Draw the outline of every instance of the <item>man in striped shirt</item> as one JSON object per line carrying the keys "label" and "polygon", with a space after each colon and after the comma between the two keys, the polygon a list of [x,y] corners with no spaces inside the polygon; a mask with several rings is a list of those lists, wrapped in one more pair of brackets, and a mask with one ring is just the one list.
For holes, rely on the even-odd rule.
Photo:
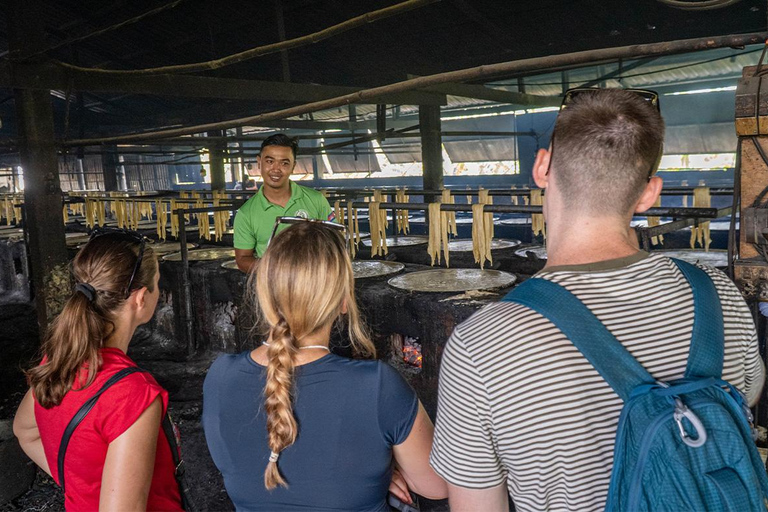
{"label": "man in striped shirt", "polygon": [[[596,511],[604,509],[613,462],[614,441],[622,401],[574,346],[553,324],[528,308],[508,301],[488,305],[454,330],[442,358],[436,431],[430,464],[448,482],[452,511],[508,510],[507,492],[521,511],[565,510]],[[685,369],[693,322],[692,290],[670,259],[638,250],[636,238],[629,226],[632,215],[652,207],[661,190],[661,179],[653,176],[662,152],[664,124],[652,98],[622,90],[601,90],[573,95],[559,115],[549,150],[540,150],[533,168],[535,183],[546,190],[544,207],[548,236],[548,264],[538,276],[560,284],[577,296],[658,381],[682,378]],[[725,335],[724,378],[744,392],[752,404],[759,398],[764,376],[753,318],[739,291],[725,275],[713,268],[705,268],[715,283],[723,308]]]}

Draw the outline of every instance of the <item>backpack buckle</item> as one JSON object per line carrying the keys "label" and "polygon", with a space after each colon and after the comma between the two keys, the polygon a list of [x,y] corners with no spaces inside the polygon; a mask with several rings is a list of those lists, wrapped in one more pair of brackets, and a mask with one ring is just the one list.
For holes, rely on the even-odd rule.
{"label": "backpack buckle", "polygon": [[[688,408],[679,398],[675,398],[675,409],[673,415],[675,421],[678,427],[682,441],[688,446],[694,448],[699,447],[705,444],[707,439],[706,431],[703,425],[695,413]],[[696,431],[697,437],[696,439],[691,438],[688,434],[682,422],[683,418],[687,419],[693,426]]]}

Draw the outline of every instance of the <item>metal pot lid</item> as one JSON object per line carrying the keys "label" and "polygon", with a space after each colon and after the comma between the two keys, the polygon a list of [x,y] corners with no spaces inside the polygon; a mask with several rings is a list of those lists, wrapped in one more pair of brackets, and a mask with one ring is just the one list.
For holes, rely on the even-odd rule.
{"label": "metal pot lid", "polygon": [[[428,237],[419,235],[410,236],[410,234],[409,236],[387,237],[386,242],[388,248],[420,245],[428,243]],[[361,241],[364,246],[371,247],[373,242],[369,239],[366,239]]]}
{"label": "metal pot lid", "polygon": [[475,290],[490,290],[504,288],[514,284],[517,276],[506,272],[494,270],[468,269],[435,269],[404,274],[392,278],[387,282],[393,287],[408,291],[442,293],[450,292],[454,293]]}
{"label": "metal pot lid", "polygon": [[[456,239],[448,242],[449,252],[473,252],[473,244],[471,239]],[[518,240],[510,239],[493,239],[491,242],[491,250],[510,249],[518,246],[522,243]]]}
{"label": "metal pot lid", "polygon": [[225,269],[235,270],[239,270],[238,266],[237,265],[236,260],[231,260],[225,262],[221,264],[221,267]]}
{"label": "metal pot lid", "polygon": [[384,276],[394,274],[402,271],[405,267],[404,263],[378,260],[360,260],[358,261],[353,261],[352,266],[355,279],[361,279]]}
{"label": "metal pot lid", "polygon": [[[172,253],[180,251],[181,246],[181,242],[164,241],[166,242],[160,242],[154,243],[149,245],[153,250],[157,256],[161,256]],[[187,243],[187,249],[190,251],[196,247],[194,243]]]}
{"label": "metal pot lid", "polygon": [[[204,249],[197,249],[188,252],[188,261],[209,261],[221,259],[232,259],[235,255],[234,249],[230,248],[208,248]],[[163,256],[163,261],[181,261],[181,252]]]}
{"label": "metal pot lid", "polygon": [[541,260],[547,260],[547,252],[546,247],[542,246],[529,246],[515,251],[515,254],[520,257],[528,258],[530,253],[537,258]]}

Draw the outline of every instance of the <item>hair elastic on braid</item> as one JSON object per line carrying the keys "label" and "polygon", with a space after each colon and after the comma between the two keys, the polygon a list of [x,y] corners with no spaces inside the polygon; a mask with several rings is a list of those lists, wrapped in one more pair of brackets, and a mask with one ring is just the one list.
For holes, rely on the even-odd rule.
{"label": "hair elastic on braid", "polygon": [[273,451],[270,453],[269,462],[277,462],[280,454]]}
{"label": "hair elastic on braid", "polygon": [[75,291],[81,293],[86,296],[89,302],[93,302],[95,298],[96,291],[94,287],[87,283],[77,283],[75,287]]}

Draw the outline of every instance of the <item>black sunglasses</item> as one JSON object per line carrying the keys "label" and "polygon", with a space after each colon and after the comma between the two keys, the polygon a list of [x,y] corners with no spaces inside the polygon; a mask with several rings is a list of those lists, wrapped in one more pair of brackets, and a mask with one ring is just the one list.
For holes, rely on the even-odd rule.
{"label": "black sunglasses", "polygon": [[131,289],[136,275],[142,263],[144,251],[147,239],[138,232],[121,228],[109,227],[98,227],[93,229],[88,240],[92,240],[104,236],[109,236],[113,237],[117,240],[126,241],[140,244],[138,255],[125,292],[126,300],[131,294]]}
{"label": "black sunglasses", "polygon": [[310,222],[318,224],[340,232],[345,235],[346,231],[346,227],[331,221],[324,220],[308,219],[300,217],[283,216],[285,217],[277,217],[270,237],[267,244],[269,244],[277,233],[278,228],[282,224],[288,225],[306,222]]}
{"label": "black sunglasses", "polygon": [[[559,111],[561,112],[579,96],[590,94],[598,94],[606,89],[587,87],[577,87],[567,90],[565,93]],[[633,93],[649,103],[660,113],[660,106],[659,95],[654,91],[642,89],[621,89],[627,92]],[[547,175],[551,169],[552,157],[554,151],[555,131],[553,131],[550,141],[550,158],[547,170]],[[647,178],[648,182],[657,170],[658,164],[658,160],[652,164]]]}

